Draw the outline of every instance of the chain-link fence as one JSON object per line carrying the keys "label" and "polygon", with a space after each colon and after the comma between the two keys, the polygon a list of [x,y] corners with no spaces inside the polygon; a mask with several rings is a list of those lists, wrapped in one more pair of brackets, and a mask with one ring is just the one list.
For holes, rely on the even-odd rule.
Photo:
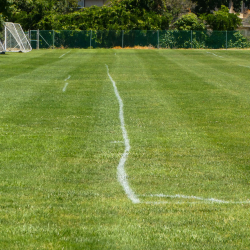
{"label": "chain-link fence", "polygon": [[193,48],[206,48],[210,49],[229,48],[245,48],[250,47],[250,32],[246,30],[230,31],[177,31],[173,30],[155,31],[116,31],[112,30],[96,31],[67,31],[63,30],[59,31],[53,30],[50,31],[46,30],[31,30],[29,33],[31,44],[34,49],[43,48],[112,48],[119,47],[123,48],[130,47],[136,47],[169,48],[173,49],[178,48],[184,48],[188,49]]}

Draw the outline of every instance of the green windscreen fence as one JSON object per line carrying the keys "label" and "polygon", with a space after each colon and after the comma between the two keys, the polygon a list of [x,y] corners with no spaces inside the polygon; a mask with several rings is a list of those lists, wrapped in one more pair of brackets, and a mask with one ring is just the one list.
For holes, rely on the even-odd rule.
{"label": "green windscreen fence", "polygon": [[184,48],[188,49],[193,48],[206,48],[210,49],[229,48],[245,48],[250,47],[250,32],[246,30],[230,31],[180,31],[172,30],[150,31],[137,30],[128,31],[114,30],[92,31],[79,31],[57,30],[31,30],[29,33],[30,40],[33,48],[92,48],[112,48],[119,47],[123,48],[130,47],[137,47],[168,48],[173,49]]}

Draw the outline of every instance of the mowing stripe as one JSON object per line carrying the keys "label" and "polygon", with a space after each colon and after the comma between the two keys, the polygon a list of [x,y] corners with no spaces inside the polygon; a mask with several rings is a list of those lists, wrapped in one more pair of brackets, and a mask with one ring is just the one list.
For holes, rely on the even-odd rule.
{"label": "mowing stripe", "polygon": [[119,164],[117,168],[117,177],[119,182],[123,188],[128,198],[134,203],[140,203],[140,201],[136,195],[130,187],[128,182],[126,173],[125,168],[125,163],[129,154],[130,148],[129,140],[125,126],[123,111],[123,102],[119,94],[115,81],[114,81],[109,73],[109,68],[107,64],[106,66],[107,70],[107,74],[109,78],[113,85],[114,91],[118,101],[119,105],[119,115],[121,126],[124,142],[125,146],[125,150],[120,160]]}

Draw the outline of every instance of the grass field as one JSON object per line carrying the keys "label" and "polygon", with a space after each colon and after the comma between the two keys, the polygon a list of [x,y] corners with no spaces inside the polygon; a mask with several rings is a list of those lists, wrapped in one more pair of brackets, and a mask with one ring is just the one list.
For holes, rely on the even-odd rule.
{"label": "grass field", "polygon": [[[0,54],[0,249],[6,250],[55,249],[228,249],[250,249],[250,51],[241,50],[82,50],[39,50],[24,54],[16,53]],[[122,161],[123,176],[118,176],[117,170]],[[132,200],[128,193],[132,191],[138,202]]]}

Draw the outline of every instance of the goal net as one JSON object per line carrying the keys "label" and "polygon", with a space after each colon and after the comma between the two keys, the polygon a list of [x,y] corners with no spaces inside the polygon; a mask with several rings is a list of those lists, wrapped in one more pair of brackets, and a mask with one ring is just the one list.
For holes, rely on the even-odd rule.
{"label": "goal net", "polygon": [[8,22],[5,22],[4,25],[4,48],[6,52],[28,52],[32,50],[32,48],[29,41],[22,28],[20,24]]}
{"label": "goal net", "polygon": [[5,52],[4,47],[1,41],[0,42],[0,54],[4,53]]}

